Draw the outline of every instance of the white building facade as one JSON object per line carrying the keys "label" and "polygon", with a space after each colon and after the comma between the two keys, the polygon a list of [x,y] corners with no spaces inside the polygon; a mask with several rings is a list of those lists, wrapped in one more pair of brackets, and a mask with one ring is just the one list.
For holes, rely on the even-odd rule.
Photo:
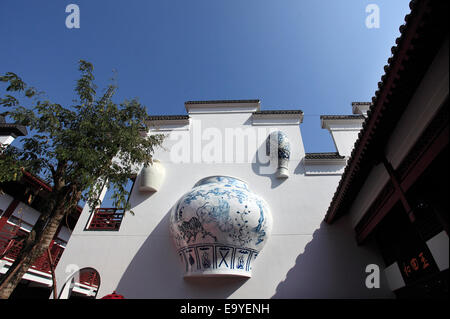
{"label": "white building facade", "polygon": [[[139,169],[129,200],[133,213],[118,214],[114,209],[100,209],[105,215],[95,215],[88,206],[84,208],[56,270],[60,298],[69,298],[80,269],[95,269],[100,277],[98,291],[92,294],[99,298],[114,291],[128,298],[389,298],[393,296],[385,281],[383,273],[375,274],[379,289],[367,284],[369,265],[382,265],[382,259],[373,245],[357,246],[349,218],[343,218],[332,227],[324,222],[324,216],[342,173],[352,147],[364,120],[364,115],[355,109],[350,116],[322,117],[322,127],[329,130],[336,144],[338,153],[305,153],[300,129],[304,114],[300,110],[278,111],[260,111],[260,100],[233,100],[228,101],[193,101],[185,103],[188,115],[174,116],[151,116],[148,121],[150,129],[148,134],[166,134],[164,145],[153,154],[159,168],[156,176],[143,175]],[[250,191],[264,201],[272,217],[270,231],[265,232],[264,244],[256,259],[252,260],[250,275],[240,276],[218,271],[220,267],[238,267],[238,251],[251,250],[244,242],[231,250],[227,260],[216,252],[212,266],[218,272],[212,276],[203,276],[201,270],[197,276],[185,276],[189,267],[201,267],[198,246],[192,262],[176,248],[174,234],[170,232],[171,216],[179,199],[191,190],[198,181],[211,176],[232,177],[245,183]],[[268,152],[268,137],[272,131],[281,131],[290,145],[288,163],[284,162],[284,175],[278,172],[279,161],[273,152]],[[212,244],[218,235],[199,224],[203,233],[184,240]],[[152,191],[141,186],[143,178],[153,180],[155,184]],[[111,223],[100,216],[113,216],[113,227],[108,227]]]}

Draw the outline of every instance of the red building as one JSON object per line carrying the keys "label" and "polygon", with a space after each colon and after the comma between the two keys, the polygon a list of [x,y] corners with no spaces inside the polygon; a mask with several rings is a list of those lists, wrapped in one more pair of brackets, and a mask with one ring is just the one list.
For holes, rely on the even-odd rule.
{"label": "red building", "polygon": [[[50,186],[39,178],[25,171],[22,180],[0,183],[0,236],[0,276],[4,275],[19,253],[23,245],[23,240],[33,227],[40,214],[41,208],[51,190]],[[81,208],[79,207],[70,214],[60,226],[49,248],[50,256],[46,253],[39,257],[24,276],[21,282],[10,298],[22,298],[26,297],[33,298],[49,298],[53,286],[52,271],[58,263],[64,251],[68,240],[81,212]],[[26,128],[15,124],[5,123],[3,116],[0,120],[0,135],[2,143],[8,145],[17,137],[27,134]],[[80,276],[80,280],[87,286],[94,288],[98,285],[96,277],[92,272],[85,271]]]}

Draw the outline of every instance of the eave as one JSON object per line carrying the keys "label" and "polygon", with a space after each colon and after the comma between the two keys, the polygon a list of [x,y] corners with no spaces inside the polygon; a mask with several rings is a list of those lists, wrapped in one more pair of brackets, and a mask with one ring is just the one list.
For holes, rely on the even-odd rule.
{"label": "eave", "polygon": [[372,104],[368,113],[368,117],[364,123],[342,177],[325,216],[325,222],[331,223],[347,211],[372,167],[396,123],[403,113],[408,103],[445,38],[448,34],[447,23],[448,5],[446,1],[424,0],[424,1],[410,1],[411,13],[405,17],[406,24],[400,27],[401,36],[396,41],[397,46],[391,47],[392,55],[384,69],[385,73],[378,84],[378,89],[372,99]]}

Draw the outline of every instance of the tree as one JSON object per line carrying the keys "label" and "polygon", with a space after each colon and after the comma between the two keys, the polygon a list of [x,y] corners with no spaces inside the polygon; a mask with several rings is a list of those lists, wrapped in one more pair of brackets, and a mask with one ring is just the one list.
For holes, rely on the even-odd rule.
{"label": "tree", "polygon": [[[1,114],[10,116],[17,123],[28,127],[31,133],[23,139],[20,148],[11,145],[0,150],[0,182],[20,179],[24,170],[41,177],[52,186],[52,190],[38,220],[24,242],[23,247],[15,261],[0,281],[0,299],[8,298],[36,258],[46,252],[63,218],[83,200],[91,207],[98,206],[100,193],[106,183],[115,189],[113,196],[115,206],[129,211],[126,184],[134,171],[133,168],[151,163],[154,149],[162,144],[164,136],[160,135],[147,136],[145,122],[148,116],[145,107],[139,103],[137,99],[127,100],[118,105],[111,101],[117,87],[112,84],[108,85],[106,92],[97,98],[92,64],[80,59],[79,68],[81,75],[75,87],[77,98],[72,106],[65,107],[41,98],[43,94],[25,84],[19,76],[10,72],[0,77],[0,81],[8,84],[4,98],[0,98],[0,105],[9,110]],[[19,104],[18,95],[31,102],[27,107]]]}

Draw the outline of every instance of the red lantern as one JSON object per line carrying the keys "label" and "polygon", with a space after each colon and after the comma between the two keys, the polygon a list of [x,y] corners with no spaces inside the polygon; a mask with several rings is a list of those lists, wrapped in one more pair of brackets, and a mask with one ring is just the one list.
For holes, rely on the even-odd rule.
{"label": "red lantern", "polygon": [[109,294],[101,298],[102,299],[125,299],[124,296],[117,294],[114,290],[112,294]]}

